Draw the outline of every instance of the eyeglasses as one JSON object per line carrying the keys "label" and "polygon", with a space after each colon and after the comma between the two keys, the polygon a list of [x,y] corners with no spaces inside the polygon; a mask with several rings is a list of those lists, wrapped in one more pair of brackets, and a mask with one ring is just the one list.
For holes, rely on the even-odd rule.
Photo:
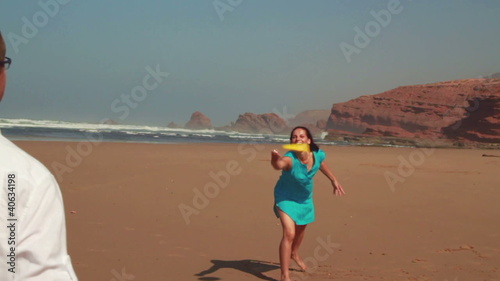
{"label": "eyeglasses", "polygon": [[9,69],[12,61],[9,57],[5,57],[4,61],[0,61],[0,67],[4,67],[6,70]]}

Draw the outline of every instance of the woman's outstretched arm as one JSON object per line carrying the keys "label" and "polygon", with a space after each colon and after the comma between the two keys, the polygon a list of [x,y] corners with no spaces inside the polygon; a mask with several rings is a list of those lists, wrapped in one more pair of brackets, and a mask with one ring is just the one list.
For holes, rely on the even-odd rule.
{"label": "woman's outstretched arm", "polygon": [[271,153],[271,164],[275,170],[289,170],[291,167],[292,162],[290,157],[285,157],[281,156],[277,150],[273,150]]}
{"label": "woman's outstretched arm", "polygon": [[331,181],[333,188],[333,193],[338,196],[346,195],[345,194],[345,192],[342,187],[325,162],[322,162],[320,167],[320,171]]}

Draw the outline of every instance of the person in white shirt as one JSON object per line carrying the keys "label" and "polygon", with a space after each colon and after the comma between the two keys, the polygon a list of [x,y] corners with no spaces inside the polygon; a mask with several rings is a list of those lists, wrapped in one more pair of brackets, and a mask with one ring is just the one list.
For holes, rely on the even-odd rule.
{"label": "person in white shirt", "polygon": [[[0,133],[0,252],[0,280],[39,281],[77,281],[67,250],[65,216],[61,192],[53,175],[38,161],[1,135]],[[3,96],[6,84],[6,70],[10,67],[11,61],[6,55],[6,48],[5,43],[0,32],[0,101]]]}

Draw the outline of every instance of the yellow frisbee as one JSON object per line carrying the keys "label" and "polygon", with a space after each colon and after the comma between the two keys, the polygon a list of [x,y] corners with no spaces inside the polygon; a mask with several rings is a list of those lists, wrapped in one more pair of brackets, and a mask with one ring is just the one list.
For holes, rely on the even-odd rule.
{"label": "yellow frisbee", "polygon": [[295,151],[306,152],[310,152],[310,148],[309,144],[303,143],[298,143],[296,144],[287,144],[283,145],[283,148],[286,149]]}

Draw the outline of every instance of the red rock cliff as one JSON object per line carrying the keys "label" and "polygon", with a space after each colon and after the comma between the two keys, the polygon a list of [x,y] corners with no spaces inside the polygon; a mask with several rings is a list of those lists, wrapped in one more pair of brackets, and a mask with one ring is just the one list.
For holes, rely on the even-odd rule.
{"label": "red rock cliff", "polygon": [[197,111],[192,114],[190,119],[187,124],[186,122],[185,128],[188,129],[198,130],[205,129],[210,129],[212,128],[212,124],[210,119],[206,116],[200,112]]}
{"label": "red rock cliff", "polygon": [[289,128],[285,120],[284,120],[276,114],[274,113],[257,114],[251,113],[246,113],[239,116],[237,120],[231,127],[231,129],[240,132],[250,133],[273,134],[279,134],[288,133]]}
{"label": "red rock cliff", "polygon": [[376,95],[364,96],[346,102],[333,105],[326,127],[332,133],[346,133],[376,136],[384,136],[408,138],[423,137],[434,137],[458,140],[495,143],[500,142],[500,79],[484,79],[480,78],[450,81],[422,85],[404,86]]}

